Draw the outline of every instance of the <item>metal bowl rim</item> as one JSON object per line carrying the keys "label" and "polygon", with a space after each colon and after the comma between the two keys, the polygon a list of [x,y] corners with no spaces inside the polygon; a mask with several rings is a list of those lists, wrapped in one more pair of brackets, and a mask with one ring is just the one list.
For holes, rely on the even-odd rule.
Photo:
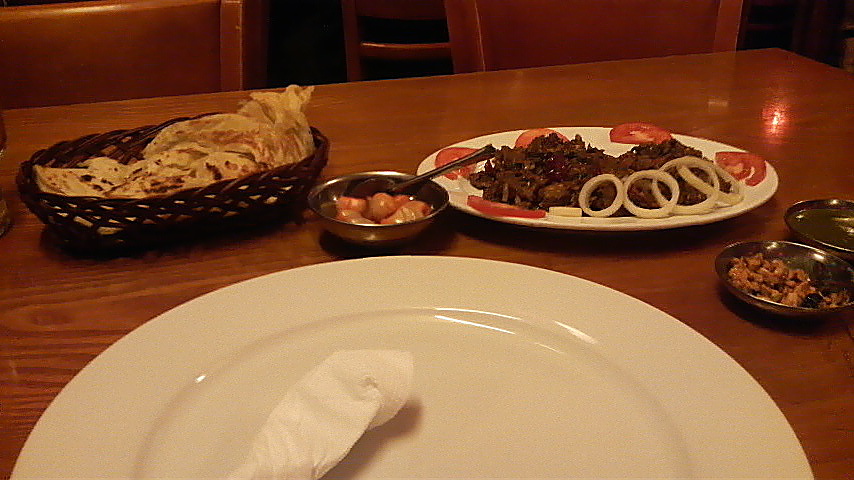
{"label": "metal bowl rim", "polygon": [[719,278],[737,297],[744,296],[767,307],[760,307],[766,309],[786,310],[790,314],[806,315],[811,314],[828,314],[851,308],[854,304],[854,298],[849,299],[847,304],[829,308],[818,308],[798,307],[786,305],[753,295],[734,286],[725,274],[724,267],[721,262],[725,255],[738,247],[756,246],[760,250],[766,245],[774,243],[807,250],[822,255],[833,262],[838,263],[846,269],[850,276],[854,276],[854,267],[850,266],[846,261],[833,254],[815,247],[795,242],[780,240],[770,240],[766,241],[752,241],[734,242],[724,247],[715,259],[715,270]]}
{"label": "metal bowl rim", "polygon": [[[829,253],[841,252],[846,256],[854,256],[854,249],[846,248],[820,240],[794,227],[791,222],[791,218],[798,213],[804,211],[822,208],[827,209],[854,209],[854,201],[845,199],[835,198],[827,199],[805,200],[796,203],[789,207],[784,214],[784,221],[789,229],[797,235],[806,241],[812,242],[832,251]],[[830,202],[841,202],[843,205],[837,205],[827,204]]]}
{"label": "metal bowl rim", "polygon": [[345,181],[349,181],[376,176],[399,177],[403,180],[414,177],[416,175],[393,171],[370,171],[366,172],[359,172],[336,177],[314,186],[310,191],[308,195],[308,207],[323,219],[339,224],[355,228],[375,229],[380,228],[390,229],[391,228],[412,225],[424,222],[425,223],[430,221],[436,216],[447,208],[450,202],[448,192],[436,182],[429,180],[424,183],[432,183],[437,192],[443,195],[444,201],[428,215],[417,220],[399,224],[360,224],[345,222],[329,216],[320,211],[319,204],[316,209],[311,199],[318,197],[321,192],[333,185]]}

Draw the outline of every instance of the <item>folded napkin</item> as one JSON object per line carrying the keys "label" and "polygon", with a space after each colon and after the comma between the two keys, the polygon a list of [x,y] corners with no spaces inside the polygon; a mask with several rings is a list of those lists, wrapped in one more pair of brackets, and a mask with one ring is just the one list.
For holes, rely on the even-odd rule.
{"label": "folded napkin", "polygon": [[253,442],[252,448],[245,462],[230,474],[229,479],[319,479],[342,460],[365,431],[383,424],[394,417],[409,397],[411,391],[413,367],[412,355],[408,352],[373,350],[337,351],[312,370],[287,392],[284,398],[274,409]]}

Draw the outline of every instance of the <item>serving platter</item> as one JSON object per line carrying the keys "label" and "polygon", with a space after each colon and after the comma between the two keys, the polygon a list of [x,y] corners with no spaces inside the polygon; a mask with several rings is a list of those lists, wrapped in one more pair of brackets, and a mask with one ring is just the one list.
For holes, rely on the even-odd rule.
{"label": "serving platter", "polygon": [[[475,188],[464,178],[449,179],[443,175],[433,180],[449,191],[450,205],[466,213],[502,222],[543,228],[598,231],[637,231],[666,229],[712,223],[742,215],[760,206],[772,197],[777,189],[779,181],[775,168],[766,162],[767,173],[765,179],[757,185],[749,186],[742,183],[744,198],[741,202],[732,206],[719,206],[709,213],[688,215],[675,215],[659,219],[640,218],[632,216],[599,218],[589,217],[565,217],[549,214],[542,218],[526,218],[490,215],[468,206],[467,200],[469,195],[482,196],[481,191]],[[548,127],[572,139],[577,133],[590,145],[604,150],[606,154],[617,156],[629,150],[634,145],[611,142],[609,137],[610,127]],[[436,156],[442,149],[450,147],[462,147],[479,148],[490,143],[497,148],[504,146],[513,146],[516,140],[525,130],[515,130],[490,134],[462,141],[438,150],[427,157],[418,166],[417,173],[421,174],[435,167]],[[715,153],[726,151],[744,152],[743,149],[715,141],[686,135],[672,134],[674,138],[686,145],[700,150],[705,158],[714,159]],[[477,167],[482,168],[483,162]]]}
{"label": "serving platter", "polygon": [[69,382],[41,417],[20,454],[11,478],[223,478],[243,459],[256,432],[292,383],[335,350],[369,348],[411,350],[415,361],[414,394],[401,413],[384,426],[368,432],[327,478],[654,478],[811,478],[810,468],[798,441],[780,410],[754,379],[723,351],[678,320],[634,298],[580,278],[528,266],[470,258],[396,256],[326,263],[269,274],[215,291],[177,307],[149,321],[108,348]]}

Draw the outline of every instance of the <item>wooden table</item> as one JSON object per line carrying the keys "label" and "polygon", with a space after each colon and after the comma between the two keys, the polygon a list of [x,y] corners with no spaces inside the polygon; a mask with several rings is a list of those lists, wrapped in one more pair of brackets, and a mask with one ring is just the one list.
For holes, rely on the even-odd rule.
{"label": "wooden table", "polygon": [[[332,139],[331,159],[325,177],[366,170],[413,171],[421,159],[439,147],[489,132],[558,125],[613,125],[629,121],[647,121],[684,134],[710,138],[758,153],[773,163],[781,178],[779,190],[768,203],[741,217],[711,225],[648,233],[590,234],[526,230],[449,211],[429,233],[397,253],[478,257],[532,265],[579,276],[630,294],[680,319],[731,355],[766,389],[792,424],[818,478],[843,478],[854,472],[854,344],[850,313],[818,323],[787,322],[767,317],[735,303],[719,286],[711,265],[716,254],[731,241],[788,238],[781,214],[797,200],[830,197],[854,197],[854,169],[850,164],[854,143],[854,76],[776,49],[640,60],[441,77],[319,86],[309,109],[310,121]],[[0,445],[0,473],[8,476],[25,440],[42,412],[67,382],[99,353],[131,330],[172,307],[217,288],[266,273],[322,262],[369,255],[325,235],[315,218],[300,226],[288,225],[208,239],[199,243],[107,260],[74,258],[44,239],[42,225],[15,196],[14,177],[18,164],[39,148],[90,133],[154,123],[178,116],[235,109],[245,93],[227,93],[9,111],[5,115],[9,138],[8,155],[0,167],[0,181],[14,216],[14,228],[0,240]]]}

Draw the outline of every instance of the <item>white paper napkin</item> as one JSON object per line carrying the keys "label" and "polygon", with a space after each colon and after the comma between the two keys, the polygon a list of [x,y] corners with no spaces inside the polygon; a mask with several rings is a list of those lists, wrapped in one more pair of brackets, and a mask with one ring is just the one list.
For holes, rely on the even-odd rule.
{"label": "white paper napkin", "polygon": [[394,417],[407,400],[411,392],[413,368],[412,354],[408,352],[377,350],[355,350],[335,352],[311,371],[289,390],[284,398],[275,408],[253,442],[252,448],[245,462],[230,474],[229,479],[318,479],[341,461],[366,430],[379,426]]}

